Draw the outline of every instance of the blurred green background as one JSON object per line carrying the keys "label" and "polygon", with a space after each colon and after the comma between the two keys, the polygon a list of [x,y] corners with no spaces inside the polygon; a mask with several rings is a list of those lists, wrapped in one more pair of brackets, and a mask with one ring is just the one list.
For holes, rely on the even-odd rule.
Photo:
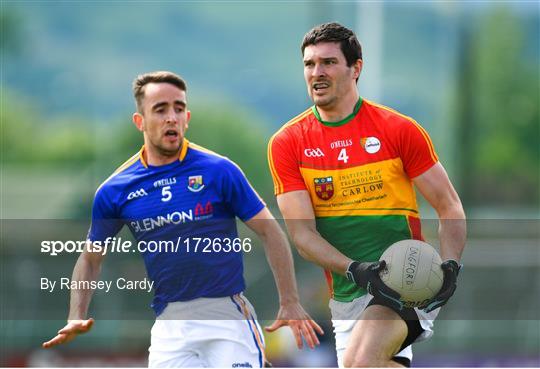
{"label": "blurred green background", "polygon": [[[266,144],[273,131],[310,105],[305,89],[299,45],[305,32],[318,23],[336,20],[355,30],[364,49],[364,69],[359,81],[360,94],[415,118],[427,129],[441,158],[460,194],[471,223],[470,240],[464,256],[465,269],[454,305],[473,312],[437,322],[434,338],[416,346],[415,366],[540,366],[540,314],[513,313],[510,307],[501,314],[483,315],[482,304],[499,301],[487,292],[499,289],[499,299],[510,301],[500,284],[523,293],[510,300],[517,306],[538,306],[540,287],[539,205],[540,201],[540,84],[539,69],[540,19],[538,2],[334,2],[328,1],[268,2],[215,1],[195,2],[51,2],[1,1],[1,96],[0,101],[1,139],[1,300],[0,366],[144,366],[152,318],[148,300],[141,299],[128,307],[148,314],[148,320],[99,321],[92,332],[69,345],[45,352],[39,345],[61,327],[63,321],[31,319],[32,309],[54,309],[67,315],[67,298],[45,307],[39,296],[28,296],[25,317],[13,318],[8,301],[25,291],[32,271],[70,273],[74,259],[55,267],[28,239],[29,229],[13,230],[5,225],[9,219],[56,219],[89,221],[92,196],[98,185],[117,167],[139,149],[143,139],[130,122],[134,106],[130,83],[137,74],[154,70],[170,70],[181,74],[188,82],[188,102],[193,115],[187,138],[237,161],[277,217],[266,159]],[[296,352],[286,331],[266,336],[270,359],[280,366],[335,366],[324,278],[320,269],[297,258],[297,276],[306,308],[327,326],[323,345],[313,352]],[[270,319],[278,308],[271,277],[260,248],[246,256],[247,294],[263,319]],[[119,264],[141,271],[142,263],[137,257],[107,259],[103,273],[113,273]],[[424,228],[429,241],[436,244],[436,224],[428,221]],[[100,307],[109,306],[105,296],[96,296],[93,313],[99,315]],[[422,203],[424,218],[434,219],[434,212]]]}

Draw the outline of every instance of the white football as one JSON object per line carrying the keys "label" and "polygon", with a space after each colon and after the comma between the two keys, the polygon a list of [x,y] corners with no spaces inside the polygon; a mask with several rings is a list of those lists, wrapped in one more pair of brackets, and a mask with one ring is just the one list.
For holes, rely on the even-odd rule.
{"label": "white football", "polygon": [[436,250],[429,244],[421,241],[409,239],[396,242],[385,250],[380,259],[385,261],[387,265],[387,269],[382,271],[380,275],[383,282],[389,287],[401,295],[401,299],[405,304],[406,307],[416,307],[421,305],[436,295],[442,287],[443,279],[443,272],[440,266],[442,261]]}

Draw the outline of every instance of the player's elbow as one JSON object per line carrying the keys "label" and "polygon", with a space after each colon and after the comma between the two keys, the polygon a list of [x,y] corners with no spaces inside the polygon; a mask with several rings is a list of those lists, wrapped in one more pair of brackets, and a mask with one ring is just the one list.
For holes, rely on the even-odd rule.
{"label": "player's elbow", "polygon": [[459,203],[459,207],[456,210],[456,212],[458,219],[465,220],[466,220],[466,215],[462,205],[460,201]]}
{"label": "player's elbow", "polygon": [[82,252],[79,258],[79,261],[85,264],[94,269],[99,269],[101,266],[105,256],[103,253],[96,252],[92,252],[87,248],[86,250]]}
{"label": "player's elbow", "polygon": [[300,256],[305,259],[309,259],[309,255],[306,251],[306,250],[302,248],[297,246],[297,250]]}
{"label": "player's elbow", "polygon": [[440,219],[444,219],[465,220],[466,216],[461,201],[456,193],[455,195],[441,200],[435,208],[438,214]]}
{"label": "player's elbow", "polygon": [[466,220],[466,216],[461,202],[458,198],[457,201],[455,201],[451,203],[444,207],[440,213],[440,217],[441,219]]}

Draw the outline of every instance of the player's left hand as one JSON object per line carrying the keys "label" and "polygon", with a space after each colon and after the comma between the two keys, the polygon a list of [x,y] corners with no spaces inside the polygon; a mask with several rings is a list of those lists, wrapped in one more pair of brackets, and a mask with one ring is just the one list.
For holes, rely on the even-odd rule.
{"label": "player's left hand", "polygon": [[323,336],[324,332],[322,329],[308,314],[299,303],[290,303],[292,304],[282,305],[281,306],[275,321],[269,326],[265,327],[266,332],[272,332],[284,326],[289,326],[293,332],[298,349],[303,349],[303,342],[302,337],[304,338],[307,344],[311,349],[320,344],[317,333]]}
{"label": "player's left hand", "polygon": [[424,305],[419,308],[423,309],[428,313],[446,304],[455,292],[457,285],[457,278],[459,274],[461,267],[455,260],[447,260],[441,264],[441,268],[443,271],[443,284],[440,290],[435,297],[434,297]]}

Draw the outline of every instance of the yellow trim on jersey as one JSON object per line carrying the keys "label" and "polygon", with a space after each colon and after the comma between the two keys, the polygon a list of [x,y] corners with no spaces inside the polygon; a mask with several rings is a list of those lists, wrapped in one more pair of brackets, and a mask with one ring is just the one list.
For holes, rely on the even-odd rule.
{"label": "yellow trim on jersey", "polygon": [[183,161],[187,153],[188,147],[190,143],[184,136],[182,146],[179,156],[179,161]]}
{"label": "yellow trim on jersey", "polygon": [[226,157],[211,150],[194,143],[195,142],[189,142],[189,146],[194,149],[200,151],[217,156],[221,158],[227,159]]}
{"label": "yellow trim on jersey", "polygon": [[[140,160],[142,165],[146,168],[149,168],[144,158],[145,145],[143,145],[140,150],[121,165],[104,181],[97,188],[96,192],[107,182],[115,176],[121,172],[127,169],[139,160]],[[185,157],[187,152],[188,146],[190,144],[188,140],[184,138],[181,150],[179,156],[178,161],[183,161]]]}
{"label": "yellow trim on jersey", "polygon": [[[187,153],[187,150],[189,145],[189,141],[185,138],[183,138],[182,145],[178,158],[179,161],[183,161]],[[140,158],[142,165],[146,168],[148,168],[148,165],[145,160],[144,157],[145,146],[143,145],[140,151]]]}
{"label": "yellow trim on jersey", "polygon": [[414,119],[386,106],[378,104],[368,100],[364,100],[370,104],[377,107],[391,112],[409,121],[415,125],[415,126],[420,132],[426,141],[428,145],[431,157],[434,162],[438,162],[438,158],[435,152],[433,144],[426,130],[418,123]]}
{"label": "yellow trim on jersey", "polygon": [[283,192],[283,184],[281,180],[275,167],[274,161],[271,148],[274,140],[276,136],[288,127],[293,125],[297,123],[303,119],[310,114],[312,114],[311,108],[307,109],[307,110],[293,118],[282,126],[274,135],[270,138],[268,146],[267,151],[268,160],[271,173],[274,180],[274,190],[275,194],[279,194]]}
{"label": "yellow trim on jersey", "polygon": [[96,191],[96,194],[99,190],[99,189],[111,179],[118,174],[129,168],[129,167],[135,163],[140,159],[140,154],[141,156],[142,148],[140,151],[135,154],[121,165],[104,181],[99,185]]}
{"label": "yellow trim on jersey", "polygon": [[271,148],[274,137],[275,136],[272,136],[269,142],[267,149],[267,154],[270,171],[274,182],[274,193],[277,194],[281,193],[283,190],[283,184],[281,180],[277,174],[277,171],[275,167],[272,154],[272,150]]}
{"label": "yellow trim on jersey", "polygon": [[305,181],[317,217],[342,216],[382,215],[412,215],[417,216],[418,212],[415,193],[410,180],[404,173],[403,164],[399,157],[378,162],[342,169],[329,169],[299,168]]}
{"label": "yellow trim on jersey", "polygon": [[142,164],[145,168],[148,168],[148,166],[144,158],[145,145],[144,147],[144,144],[139,152],[139,158]]}

